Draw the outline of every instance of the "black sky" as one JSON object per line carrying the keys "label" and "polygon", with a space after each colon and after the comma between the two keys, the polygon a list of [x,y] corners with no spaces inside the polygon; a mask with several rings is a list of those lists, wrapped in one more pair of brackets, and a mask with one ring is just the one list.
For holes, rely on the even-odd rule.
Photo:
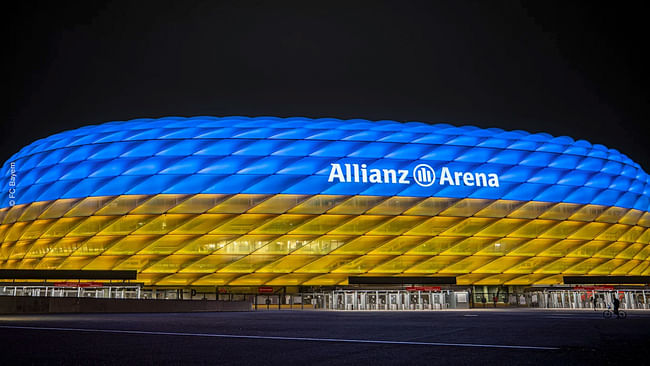
{"label": "black sky", "polygon": [[0,158],[2,162],[23,146],[54,133],[89,124],[145,117],[210,115],[258,115],[385,119],[474,125],[565,135],[618,149],[650,171],[650,143],[647,41],[648,31],[643,10],[631,5],[600,7],[596,3],[484,1],[404,2],[294,2],[138,1],[24,2],[5,9],[4,38],[7,103],[3,117]]}

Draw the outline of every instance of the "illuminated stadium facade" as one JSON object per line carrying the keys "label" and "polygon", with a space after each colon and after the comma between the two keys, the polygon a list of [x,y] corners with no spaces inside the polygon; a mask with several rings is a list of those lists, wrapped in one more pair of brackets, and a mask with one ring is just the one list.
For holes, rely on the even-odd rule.
{"label": "illuminated stadium facade", "polygon": [[539,133],[449,125],[382,121],[258,117],[199,117],[147,119],[107,123],[64,132],[33,142],[4,163],[0,204],[0,267],[6,269],[89,270],[137,270],[137,281],[149,286],[346,286],[349,277],[455,277],[458,285],[560,285],[565,275],[600,275],[641,276],[650,274],[650,178],[637,163],[617,151],[585,141]]}

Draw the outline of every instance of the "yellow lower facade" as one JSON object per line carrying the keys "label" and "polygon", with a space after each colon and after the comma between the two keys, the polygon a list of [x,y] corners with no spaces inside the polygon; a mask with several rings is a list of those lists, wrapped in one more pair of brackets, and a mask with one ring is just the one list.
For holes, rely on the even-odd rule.
{"label": "yellow lower facade", "polygon": [[563,275],[650,275],[650,213],[627,208],[561,203],[475,199],[324,195],[222,195],[216,194],[170,195],[161,194],[94,197],[30,203],[0,210],[0,269],[137,270],[139,283],[163,286],[257,286],[310,286],[347,284],[348,276],[456,276],[458,284],[493,285],[559,284]]}

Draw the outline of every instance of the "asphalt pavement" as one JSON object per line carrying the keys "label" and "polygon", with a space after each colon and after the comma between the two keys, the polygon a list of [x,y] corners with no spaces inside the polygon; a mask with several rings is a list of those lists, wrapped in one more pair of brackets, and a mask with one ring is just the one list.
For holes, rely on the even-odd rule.
{"label": "asphalt pavement", "polygon": [[583,311],[527,309],[477,309],[461,311],[370,312],[349,311],[276,311],[228,313],[86,314],[0,315],[0,360],[0,364],[109,365],[139,364],[276,365],[465,365],[585,365],[618,364],[640,365],[650,363],[650,311],[629,311],[628,319],[603,319],[601,312]]}

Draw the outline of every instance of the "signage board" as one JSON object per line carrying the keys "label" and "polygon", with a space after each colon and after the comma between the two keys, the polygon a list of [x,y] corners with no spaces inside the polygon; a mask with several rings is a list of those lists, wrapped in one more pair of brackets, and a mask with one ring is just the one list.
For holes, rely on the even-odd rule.
{"label": "signage board", "polygon": [[441,287],[437,286],[412,286],[410,287],[406,287],[406,290],[409,291],[413,292],[418,291],[441,291]]}
{"label": "signage board", "polygon": [[614,290],[614,287],[612,286],[602,285],[604,286],[575,286],[574,285],[573,290],[585,290],[589,291],[598,290],[604,290],[609,291]]}
{"label": "signage board", "polygon": [[93,287],[103,287],[103,283],[97,282],[58,282],[54,283],[55,288],[56,287],[80,287],[84,288]]}

